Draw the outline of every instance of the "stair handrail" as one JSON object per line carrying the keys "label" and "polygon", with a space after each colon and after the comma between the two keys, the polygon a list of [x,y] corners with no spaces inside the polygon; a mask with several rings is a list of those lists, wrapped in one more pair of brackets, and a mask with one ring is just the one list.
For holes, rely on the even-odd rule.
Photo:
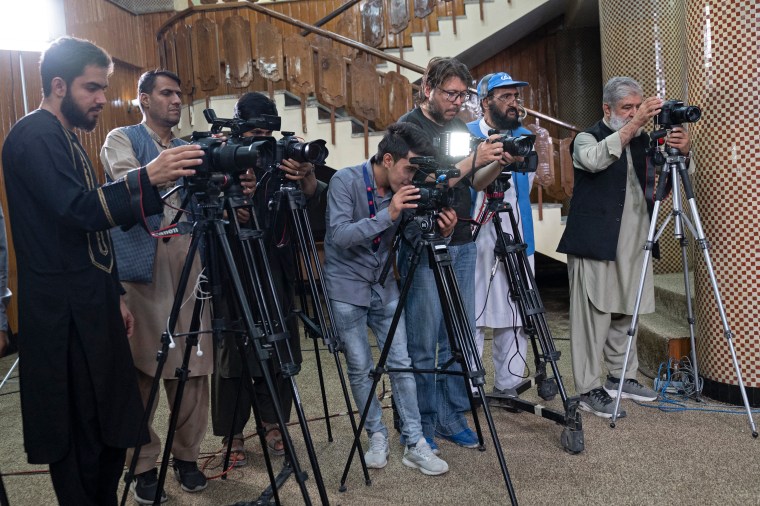
{"label": "stair handrail", "polygon": [[[172,16],[160,26],[156,37],[160,44],[165,32],[178,21],[198,12],[237,9],[244,7],[308,31],[325,37],[358,50],[372,55],[382,60],[398,65],[421,75],[425,73],[425,68],[394,56],[372,47],[344,36],[287,16],[278,12],[250,2],[246,0],[242,2],[205,5],[194,5]],[[577,126],[528,108],[524,108],[527,114],[540,119],[575,132],[582,132]],[[476,93],[475,89],[470,89],[470,93]]]}

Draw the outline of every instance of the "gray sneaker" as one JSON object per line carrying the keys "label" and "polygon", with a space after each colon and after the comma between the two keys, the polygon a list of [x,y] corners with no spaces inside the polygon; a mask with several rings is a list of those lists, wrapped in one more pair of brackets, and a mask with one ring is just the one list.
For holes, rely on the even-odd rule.
{"label": "gray sneaker", "polygon": [[406,447],[402,461],[403,464],[412,468],[419,469],[423,474],[432,476],[446,473],[449,469],[448,464],[443,460],[435,455],[424,437],[419,440],[415,446]]}
{"label": "gray sneaker", "polygon": [[369,439],[369,448],[365,455],[365,462],[367,467],[377,469],[384,468],[387,464],[387,458],[389,454],[389,447],[388,438],[381,432],[374,432]]}
{"label": "gray sneaker", "polygon": [[[600,387],[580,395],[580,399],[579,406],[582,410],[590,412],[602,418],[612,418],[614,407],[614,401],[607,393],[604,389]],[[618,418],[622,418],[626,416],[625,411],[621,409],[618,414]]]}
{"label": "gray sneaker", "polygon": [[[653,401],[657,399],[658,395],[656,391],[644,386],[634,379],[626,379],[623,383],[622,396],[623,400],[627,398],[638,401]],[[603,388],[612,398],[616,398],[619,385],[619,379],[611,376],[608,376]]]}

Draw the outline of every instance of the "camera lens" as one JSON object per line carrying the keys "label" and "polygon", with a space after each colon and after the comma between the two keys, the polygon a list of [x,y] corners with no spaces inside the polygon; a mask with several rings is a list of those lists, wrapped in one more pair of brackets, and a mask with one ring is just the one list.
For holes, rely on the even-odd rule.
{"label": "camera lens", "polygon": [[325,145],[327,142],[320,140],[308,142],[291,142],[287,147],[285,158],[290,158],[299,162],[308,162],[316,164],[324,163],[327,157],[329,152]]}
{"label": "camera lens", "polygon": [[503,147],[506,152],[513,156],[518,156],[525,157],[533,150],[533,139],[528,136],[520,136],[518,137],[508,137],[503,140]]}
{"label": "camera lens", "polygon": [[671,116],[674,124],[691,123],[695,122],[699,120],[701,116],[701,111],[699,107],[695,106],[683,106],[674,108]]}

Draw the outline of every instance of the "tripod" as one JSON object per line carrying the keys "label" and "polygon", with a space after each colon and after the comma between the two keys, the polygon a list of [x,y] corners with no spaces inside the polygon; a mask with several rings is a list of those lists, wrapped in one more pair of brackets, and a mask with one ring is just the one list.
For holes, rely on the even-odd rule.
{"label": "tripod", "polygon": [[[627,345],[610,427],[615,427],[632,341],[636,333],[641,300],[644,288],[647,267],[654,245],[671,219],[674,219],[674,236],[680,242],[686,299],[691,349],[691,358],[693,366],[697,401],[701,393],[696,354],[695,319],[691,302],[691,293],[689,277],[687,250],[688,240],[684,231],[684,222],[695,239],[704,258],[722,325],[724,336],[728,344],[740,391],[747,414],[753,437],[758,437],[733,344],[733,335],[727,320],[709,253],[709,244],[705,237],[697,207],[696,200],[684,156],[676,149],[665,144],[666,155],[658,183],[648,235],[644,250],[644,257],[638,290],[627,341]],[[662,200],[668,194],[669,186],[672,186],[672,194],[673,210],[657,231],[657,218]],[[688,202],[692,221],[682,211],[679,178]]]}
{"label": "tripod", "polygon": [[[435,211],[423,211],[410,217],[405,215],[395,237],[393,250],[397,247],[402,236],[413,246],[413,250],[409,270],[376,367],[370,371],[373,383],[360,420],[341,480],[341,490],[345,490],[345,483],[354,453],[358,446],[361,432],[369,412],[371,398],[383,373],[390,372],[404,372],[461,375],[469,398],[481,448],[483,444],[483,438],[472,393],[469,387],[470,383],[477,388],[482,400],[484,396],[484,370],[478,354],[462,298],[451,263],[451,258],[447,243],[437,231]],[[429,254],[429,264],[434,273],[439,301],[441,305],[450,343],[452,358],[442,366],[431,370],[408,368],[385,368],[395,332],[400,320],[416,269],[424,249]],[[499,463],[512,504],[516,505],[517,501],[488,403],[483,403],[483,409],[491,434]],[[448,370],[455,361],[460,363],[462,371]],[[393,255],[391,250],[389,262]]]}
{"label": "tripod", "polygon": [[[292,228],[291,238],[296,238],[290,242],[296,263],[296,270],[299,290],[300,308],[296,313],[303,323],[306,335],[314,340],[314,349],[328,440],[333,441],[320,355],[317,341],[320,337],[329,352],[333,355],[352,430],[356,433],[357,427],[339,353],[341,349],[335,331],[334,317],[325,285],[322,281],[324,277],[307,213],[306,195],[292,183],[287,183],[280,186],[280,190],[274,194],[270,205],[278,216],[287,211],[289,215],[287,222]],[[361,464],[366,484],[371,482],[360,444],[359,451]],[[306,297],[305,283],[307,282],[311,299],[311,308],[308,303]],[[308,276],[303,280],[303,271]]]}
{"label": "tripod", "polygon": [[[516,397],[493,394],[488,395],[489,404],[529,412],[564,426],[560,440],[565,450],[574,455],[584,450],[584,441],[581,417],[578,411],[579,397],[567,397],[557,363],[561,353],[556,349],[546,319],[545,310],[526,254],[527,244],[523,243],[511,204],[504,201],[504,195],[510,186],[508,173],[506,178],[501,176],[490,185],[486,194],[487,202],[485,217],[490,214],[496,235],[495,257],[505,270],[510,296],[516,303],[523,326],[530,338],[535,360],[536,373],[534,378],[523,381],[515,389],[519,395],[536,384],[541,399],[552,400],[558,391],[564,406],[564,414]],[[501,217],[506,212],[512,228],[513,237],[503,231]],[[548,360],[555,378],[547,377],[546,368]],[[480,223],[473,233],[475,239],[480,231]]]}
{"label": "tripod", "polygon": [[[306,475],[301,469],[286,424],[272,378],[272,353],[278,361],[280,369],[289,382],[304,440],[322,503],[329,504],[294,377],[299,367],[283,358],[291,356],[288,349],[287,333],[282,332],[282,314],[272,282],[265,253],[260,240],[262,232],[251,229],[242,231],[235,212],[229,203],[232,197],[241,195],[238,184],[225,189],[225,197],[221,196],[221,187],[212,176],[207,180],[190,182],[188,194],[195,196],[203,216],[193,225],[191,241],[180,278],[166,331],[162,337],[162,349],[158,356],[159,362],[147,406],[153,406],[168,346],[168,338],[174,330],[196,252],[203,243],[212,297],[212,314],[221,315],[220,300],[222,295],[221,274],[225,272],[232,285],[234,307],[242,317],[243,331],[236,332],[236,344],[241,360],[245,388],[251,401],[272,491],[276,504],[280,504],[277,488],[278,484],[274,476],[267,448],[247,357],[250,352],[258,363],[269,394],[274,399],[273,406],[286,451],[305,503],[310,505],[311,501],[305,485]],[[196,345],[202,302],[196,298],[190,332],[185,335],[187,343],[182,364],[175,372],[179,382],[169,425],[154,504],[158,505],[160,501],[184,387],[189,372],[187,368],[191,348]],[[236,225],[242,261],[236,263],[222,218],[225,208]],[[138,444],[125,480],[131,481],[139,452]],[[255,323],[250,301],[250,296],[254,297],[259,312],[260,324]],[[225,327],[225,322],[217,319],[213,325],[216,338]],[[140,429],[147,427],[148,409]],[[258,252],[254,251],[252,242],[259,240]],[[126,495],[126,488],[122,500],[123,505]]]}

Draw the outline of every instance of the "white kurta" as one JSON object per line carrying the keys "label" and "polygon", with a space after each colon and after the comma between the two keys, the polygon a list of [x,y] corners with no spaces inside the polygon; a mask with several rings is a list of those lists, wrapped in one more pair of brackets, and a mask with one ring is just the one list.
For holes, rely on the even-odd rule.
{"label": "white kurta", "polygon": [[[523,326],[516,304],[510,299],[506,271],[502,263],[498,267],[492,281],[491,275],[495,260],[494,249],[496,242],[496,227],[490,222],[482,226],[476,240],[477,254],[475,277],[475,310],[477,327],[502,328]],[[521,216],[517,201],[516,189],[513,181],[510,181],[510,188],[505,192],[504,201],[511,205],[519,228],[520,235],[524,236],[522,224],[524,220],[533,218]],[[502,230],[511,236],[513,232],[507,213],[501,213]],[[476,199],[474,209],[474,217],[478,215],[479,211],[484,204],[485,192],[479,192]],[[488,127],[482,119],[480,125],[483,135],[487,137]],[[532,254],[528,258],[532,273],[534,270],[534,260]],[[531,188],[536,174],[532,172],[529,176],[529,187]]]}

